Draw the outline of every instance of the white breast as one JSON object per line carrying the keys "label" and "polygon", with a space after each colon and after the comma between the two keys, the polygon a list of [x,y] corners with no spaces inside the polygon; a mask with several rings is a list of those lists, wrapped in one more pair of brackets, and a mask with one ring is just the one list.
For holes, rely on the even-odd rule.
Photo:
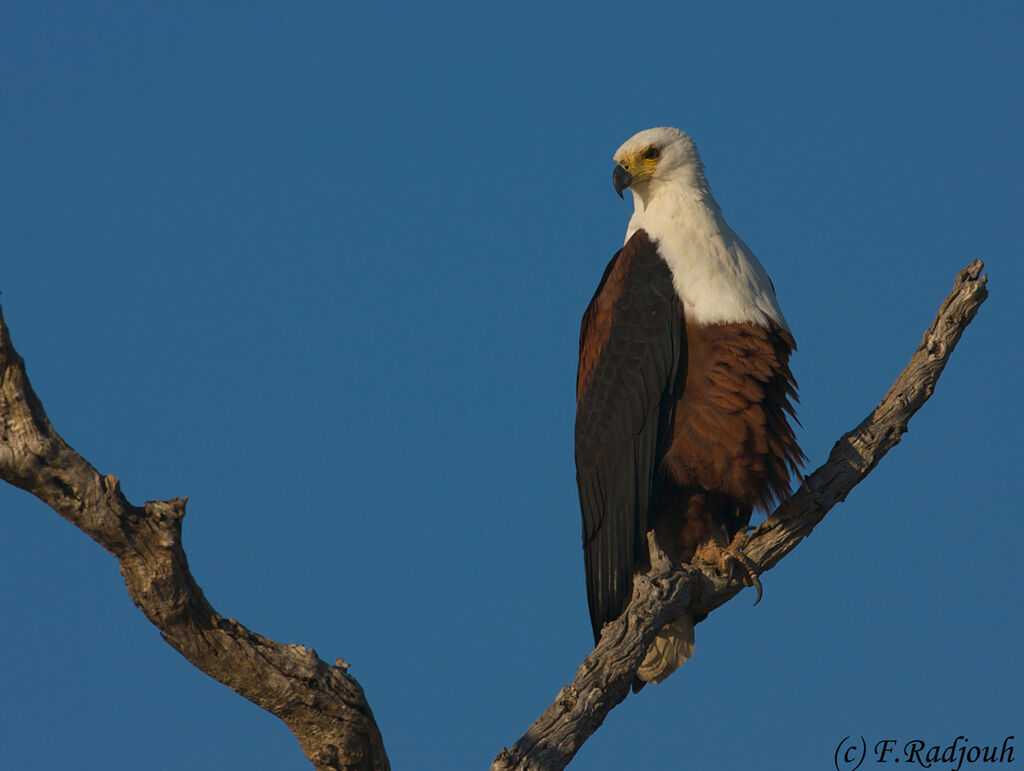
{"label": "white breast", "polygon": [[780,308],[768,275],[754,254],[726,223],[709,192],[690,190],[664,190],[651,197],[646,205],[635,195],[636,209],[627,229],[626,241],[641,227],[656,244],[660,254],[672,271],[674,286],[683,303],[687,321],[704,324],[748,322],[766,326],[770,318],[788,331],[788,326]]}

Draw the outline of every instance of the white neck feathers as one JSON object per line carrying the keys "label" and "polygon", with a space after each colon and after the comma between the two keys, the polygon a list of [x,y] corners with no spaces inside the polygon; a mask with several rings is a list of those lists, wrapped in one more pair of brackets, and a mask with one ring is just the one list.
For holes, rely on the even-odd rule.
{"label": "white neck feathers", "polygon": [[626,233],[626,242],[638,229],[644,229],[672,271],[674,287],[683,303],[685,318],[697,324],[738,323],[747,322],[765,326],[772,320],[788,330],[768,275],[754,254],[726,223],[699,169],[689,168],[682,174],[636,186],[633,190],[635,209]]}

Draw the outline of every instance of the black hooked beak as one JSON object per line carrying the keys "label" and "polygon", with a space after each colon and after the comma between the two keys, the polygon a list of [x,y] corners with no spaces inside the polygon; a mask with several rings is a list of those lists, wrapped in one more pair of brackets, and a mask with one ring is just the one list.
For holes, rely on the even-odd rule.
{"label": "black hooked beak", "polygon": [[620,198],[623,198],[623,191],[631,185],[633,180],[633,175],[622,166],[617,164],[613,173],[613,186]]}

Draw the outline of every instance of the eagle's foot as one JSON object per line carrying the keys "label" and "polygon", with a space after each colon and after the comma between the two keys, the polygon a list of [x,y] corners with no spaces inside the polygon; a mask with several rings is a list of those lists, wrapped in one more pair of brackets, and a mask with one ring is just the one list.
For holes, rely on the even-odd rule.
{"label": "eagle's foot", "polygon": [[754,605],[759,603],[763,595],[763,589],[758,577],[760,570],[742,551],[750,539],[749,533],[756,528],[748,526],[736,533],[728,547],[723,548],[713,541],[709,541],[701,545],[696,551],[696,556],[706,563],[717,568],[719,572],[726,575],[731,579],[736,576],[736,565],[740,567],[740,577],[744,585],[755,587],[757,595]]}

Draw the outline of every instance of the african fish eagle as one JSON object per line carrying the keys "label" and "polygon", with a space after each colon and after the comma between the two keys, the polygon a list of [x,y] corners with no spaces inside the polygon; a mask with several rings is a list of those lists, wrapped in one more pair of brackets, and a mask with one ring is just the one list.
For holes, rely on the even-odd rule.
{"label": "african fish eagle", "polygon": [[[629,188],[636,205],[621,249],[613,256],[582,319],[578,375],[575,447],[589,611],[596,642],[604,624],[620,616],[630,599],[634,574],[649,567],[647,532],[652,529],[659,547],[677,563],[696,557],[725,570],[738,563],[748,566],[748,581],[757,579],[739,548],[754,507],[765,508],[788,495],[790,477],[804,460],[790,424],[797,387],[788,363],[795,344],[767,273],[747,245],[729,227],[711,193],[697,149],[685,132],[663,126],[642,131],[625,142],[614,155],[613,185],[620,196]],[[693,654],[693,619],[685,615],[662,629],[637,673],[641,681],[660,682]]]}

